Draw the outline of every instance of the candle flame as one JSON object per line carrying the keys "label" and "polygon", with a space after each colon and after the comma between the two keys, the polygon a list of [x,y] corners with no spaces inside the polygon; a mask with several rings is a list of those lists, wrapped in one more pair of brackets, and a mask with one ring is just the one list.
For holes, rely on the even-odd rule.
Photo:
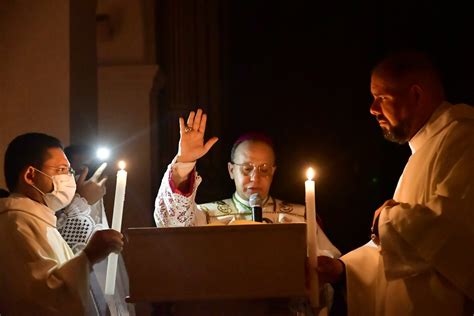
{"label": "candle flame", "polygon": [[119,161],[118,166],[121,170],[124,170],[126,165],[125,161]]}
{"label": "candle flame", "polygon": [[314,169],[310,167],[311,168],[308,168],[306,173],[308,180],[312,180],[314,178],[315,174],[315,173]]}

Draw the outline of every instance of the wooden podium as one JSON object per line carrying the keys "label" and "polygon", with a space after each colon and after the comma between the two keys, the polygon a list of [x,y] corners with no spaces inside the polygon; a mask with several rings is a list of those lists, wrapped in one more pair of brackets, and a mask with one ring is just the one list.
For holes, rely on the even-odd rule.
{"label": "wooden podium", "polygon": [[124,250],[127,254],[126,264],[129,276],[130,288],[130,296],[127,300],[132,303],[152,303],[160,315],[296,315],[290,311],[290,305],[297,301],[303,301],[306,295],[305,279],[306,237],[306,226],[303,222],[290,224],[209,226],[174,228],[131,228],[127,230],[128,240]]}

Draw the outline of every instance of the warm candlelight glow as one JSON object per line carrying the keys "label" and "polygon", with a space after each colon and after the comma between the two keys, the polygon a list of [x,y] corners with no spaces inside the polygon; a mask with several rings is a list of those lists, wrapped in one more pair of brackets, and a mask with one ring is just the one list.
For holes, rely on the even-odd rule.
{"label": "warm candlelight glow", "polygon": [[[126,184],[127,178],[127,171],[124,170],[125,166],[125,162],[121,160],[118,164],[120,169],[117,173],[117,177],[114,204],[112,222],[111,228],[120,232],[122,224],[123,209],[125,197]],[[117,270],[118,255],[115,253],[110,253],[108,259],[106,277],[105,287],[105,291],[104,291],[106,295],[113,295],[115,291],[115,285]]]}
{"label": "warm candlelight glow", "polygon": [[306,209],[307,241],[307,251],[309,264],[312,268],[309,273],[310,281],[310,303],[313,309],[319,307],[319,287],[317,275],[315,272],[317,265],[317,232],[316,213],[315,190],[315,182],[313,179],[315,175],[314,169],[309,167],[306,174],[308,179],[305,182],[305,203]]}
{"label": "warm candlelight glow", "polygon": [[123,161],[119,161],[118,166],[121,170],[124,170],[126,165],[127,164]]}

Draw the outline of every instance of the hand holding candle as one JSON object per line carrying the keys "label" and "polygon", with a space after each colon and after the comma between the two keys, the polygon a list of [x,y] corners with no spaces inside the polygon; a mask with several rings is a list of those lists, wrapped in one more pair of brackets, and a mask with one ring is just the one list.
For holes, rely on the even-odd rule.
{"label": "hand holding candle", "polygon": [[310,286],[310,302],[312,308],[317,308],[319,305],[319,287],[316,270],[317,264],[317,232],[316,215],[315,192],[315,183],[313,179],[315,173],[312,168],[308,168],[307,175],[308,180],[305,183],[305,194],[306,214],[307,236],[307,250],[310,269],[309,268]]}
{"label": "hand holding candle", "polygon": [[[125,166],[125,162],[120,160],[119,165],[120,170],[117,173],[117,178],[114,203],[112,225],[112,229],[119,231],[121,230],[123,210],[124,201],[125,197],[125,192],[127,176],[127,172],[124,170]],[[109,255],[107,269],[105,288],[105,295],[114,295],[116,275],[117,268],[118,254],[113,253]]]}

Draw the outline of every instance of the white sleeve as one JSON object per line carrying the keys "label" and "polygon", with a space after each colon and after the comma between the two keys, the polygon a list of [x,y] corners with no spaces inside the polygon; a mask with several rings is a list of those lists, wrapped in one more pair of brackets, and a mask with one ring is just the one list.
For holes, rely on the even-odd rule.
{"label": "white sleeve", "polygon": [[[60,314],[79,314],[83,313],[88,303],[89,275],[91,266],[85,254],[81,253],[61,264],[57,257],[63,254],[55,254],[49,243],[61,244],[59,233],[55,234],[52,228],[48,227],[46,232],[34,223],[26,221],[17,226],[11,225],[7,227],[2,226],[4,233],[9,235],[9,241],[0,245],[0,250],[2,257],[1,269],[3,274],[1,287],[7,286],[8,291],[2,293],[4,299],[11,310],[7,311],[13,314],[49,314],[53,315]],[[35,307],[35,311],[30,310]]]}
{"label": "white sleeve", "polygon": [[[154,218],[157,227],[173,227],[196,226],[205,225],[207,222],[205,213],[198,209],[195,200],[197,189],[202,180],[196,171],[192,173],[196,163],[177,163],[173,161],[168,167],[163,177],[155,202]],[[185,195],[175,188],[173,188],[172,175],[173,172],[178,172],[181,176],[185,176],[191,173],[192,178],[190,181],[191,188],[189,193]]]}
{"label": "white sleeve", "polygon": [[474,205],[474,141],[472,134],[462,133],[462,129],[458,129],[446,141],[439,151],[437,158],[433,162],[433,171],[430,184],[434,189],[434,193],[426,203],[420,204],[402,203],[393,207],[384,209],[381,213],[379,221],[379,234],[387,279],[416,274],[424,270],[433,268],[466,294],[469,298],[474,299],[474,254],[472,250],[474,246],[474,215],[472,206]]}
{"label": "white sleeve", "polygon": [[57,213],[58,222],[57,223],[57,228],[61,235],[75,253],[76,253],[85,248],[87,243],[95,230],[105,227],[97,224],[91,216],[92,207],[86,200],[76,193],[76,194],[71,203],[61,212]]}

